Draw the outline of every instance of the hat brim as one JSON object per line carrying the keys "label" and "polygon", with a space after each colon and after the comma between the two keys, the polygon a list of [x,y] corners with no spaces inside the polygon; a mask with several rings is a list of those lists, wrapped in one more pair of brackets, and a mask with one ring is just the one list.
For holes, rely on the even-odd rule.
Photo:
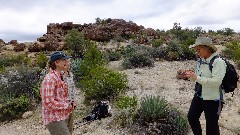
{"label": "hat brim", "polygon": [[213,44],[192,44],[194,45],[190,45],[189,48],[194,48],[198,46],[203,45],[211,47],[216,53],[217,49]]}
{"label": "hat brim", "polygon": [[73,57],[70,56],[67,56],[63,57],[63,59],[69,59]]}

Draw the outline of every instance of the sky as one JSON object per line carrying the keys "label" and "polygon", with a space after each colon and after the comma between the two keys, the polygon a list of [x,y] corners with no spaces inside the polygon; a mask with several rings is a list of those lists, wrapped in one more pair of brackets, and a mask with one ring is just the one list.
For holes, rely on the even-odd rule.
{"label": "sky", "polygon": [[138,25],[142,25],[146,28],[150,28],[164,30],[170,30],[175,22],[180,23],[181,28],[188,28],[193,29],[196,27],[202,27],[203,30],[220,30],[226,28],[231,28],[236,32],[240,32],[240,0],[36,0],[0,0],[0,38],[7,42],[11,40],[18,40],[18,42],[30,42],[35,41],[40,37],[47,32],[47,25],[50,23],[55,23],[72,22],[76,24],[95,23],[96,18],[105,19],[109,18],[116,19],[123,19],[126,21],[132,21]]}

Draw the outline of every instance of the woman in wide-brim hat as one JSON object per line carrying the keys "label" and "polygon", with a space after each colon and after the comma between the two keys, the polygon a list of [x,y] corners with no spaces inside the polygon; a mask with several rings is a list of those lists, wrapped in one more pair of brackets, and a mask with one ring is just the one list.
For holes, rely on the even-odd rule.
{"label": "woman in wide-brim hat", "polygon": [[199,119],[203,111],[205,113],[206,125],[206,135],[219,135],[220,133],[218,122],[220,113],[222,108],[222,101],[223,95],[219,88],[225,75],[226,71],[226,63],[219,57],[215,59],[212,65],[212,71],[210,70],[209,65],[211,59],[218,55],[216,52],[217,48],[213,44],[211,39],[207,37],[198,37],[193,45],[190,45],[189,48],[193,48],[196,52],[200,59],[197,62],[195,72],[188,72],[187,77],[191,80],[196,82],[195,89],[195,93],[190,106],[188,114],[188,120],[194,134],[195,135],[202,135],[202,131]]}

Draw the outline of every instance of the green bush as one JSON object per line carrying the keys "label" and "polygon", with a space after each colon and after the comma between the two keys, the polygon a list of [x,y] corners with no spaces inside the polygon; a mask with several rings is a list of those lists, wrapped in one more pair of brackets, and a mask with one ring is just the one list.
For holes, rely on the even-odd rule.
{"label": "green bush", "polygon": [[166,47],[162,46],[158,46],[160,47],[155,48],[151,51],[151,55],[154,59],[158,59],[156,58],[161,59],[166,59],[167,53]]}
{"label": "green bush", "polygon": [[[169,60],[186,60],[186,59],[188,60],[196,58],[195,52],[191,49],[189,49],[189,45],[187,44],[181,44],[180,41],[175,39],[176,40],[173,40],[169,42],[167,47],[166,48],[167,56],[166,54],[166,59]],[[189,41],[189,44],[193,42],[191,41]]]}
{"label": "green bush", "polygon": [[69,50],[70,48],[71,56],[73,56],[74,58],[77,57],[82,57],[84,54],[86,50],[87,45],[86,41],[87,42],[84,38],[84,35],[76,29],[73,29],[67,32],[69,33],[66,36],[65,41],[68,48]]}
{"label": "green bush", "polygon": [[226,47],[223,51],[223,55],[229,59],[231,59],[236,62],[238,69],[240,68],[240,41],[235,40],[235,41],[228,42],[226,45]]}
{"label": "green bush", "polygon": [[240,41],[233,41],[229,42],[225,44],[226,48],[227,49],[223,50],[223,53],[227,58],[235,60],[240,60],[240,54],[239,56],[240,48]]}
{"label": "green bush", "polygon": [[108,52],[104,53],[104,57],[106,60],[107,61],[116,61],[120,60],[121,56],[121,52],[119,51],[114,51],[112,52]]}
{"label": "green bush", "polygon": [[36,59],[36,66],[37,66],[41,68],[45,68],[49,59],[44,53],[40,52]]}
{"label": "green bush", "polygon": [[125,49],[125,51],[123,53],[124,59],[122,64],[124,68],[128,68],[143,67],[149,66],[148,67],[154,66],[154,61],[151,55],[152,48],[144,46],[138,46],[132,45],[128,45]]}
{"label": "green bush", "polygon": [[102,66],[97,66],[99,67],[92,68],[90,69],[89,74],[85,76],[80,80],[80,84],[84,93],[86,99],[107,99],[118,96],[120,93],[124,92],[125,89],[127,84],[127,79],[125,74],[121,74],[121,73],[110,70]]}
{"label": "green bush", "polygon": [[183,135],[184,135],[188,132],[189,128],[188,119],[187,121],[187,116],[182,115],[178,115],[180,116],[177,116],[174,120],[173,124],[176,125],[178,134],[180,132],[181,134],[181,131]]}
{"label": "green bush", "polygon": [[30,65],[30,58],[26,57],[28,56],[24,54],[19,54],[21,55],[17,55],[5,56],[1,57],[0,62],[0,71],[4,71],[5,69],[5,67],[17,66],[22,65]]}
{"label": "green bush", "polygon": [[115,104],[118,109],[120,113],[116,116],[114,120],[113,120],[115,124],[119,124],[122,127],[129,127],[134,123],[134,119],[136,114],[137,101],[137,97],[135,96],[131,97],[127,96],[122,96],[118,98],[115,102]]}
{"label": "green bush", "polygon": [[21,96],[17,98],[13,98],[8,100],[3,104],[0,103],[0,121],[11,120],[16,118],[20,118],[23,113],[28,109],[30,102],[29,98],[23,95],[21,95]]}
{"label": "green bush", "polygon": [[153,40],[152,41],[152,47],[156,48],[161,46],[164,42],[162,39],[155,39]]}
{"label": "green bush", "polygon": [[72,72],[74,76],[74,80],[77,82],[76,84],[77,88],[79,86],[78,82],[80,81],[81,77],[81,70],[80,66],[82,61],[82,59],[72,59],[71,64],[71,72]]}
{"label": "green bush", "polygon": [[141,101],[140,114],[143,119],[150,122],[153,121],[153,122],[158,120],[159,119],[166,118],[168,111],[168,104],[165,99],[160,99],[160,97],[158,96],[148,96],[144,97]]}
{"label": "green bush", "polygon": [[97,49],[96,44],[95,44],[91,42],[90,43],[89,41],[87,50],[84,56],[84,58],[81,62],[79,69],[77,74],[81,77],[86,76],[88,76],[91,69],[101,66],[104,66],[105,64],[104,60],[102,59],[102,55],[100,51]]}
{"label": "green bush", "polygon": [[141,125],[138,128],[144,129],[145,128],[149,131],[151,131],[150,134],[158,134],[181,135],[185,135],[188,133],[189,129],[188,121],[186,115],[182,113],[173,107],[172,105],[168,104],[166,100],[162,99],[158,96],[145,96],[141,101],[141,105],[139,111],[138,109],[139,120],[137,125]]}
{"label": "green bush", "polygon": [[181,46],[181,45],[178,40],[173,40],[171,41],[170,41],[166,49],[167,49],[168,54],[167,55],[169,60],[179,60],[183,54],[183,50]]}
{"label": "green bush", "polygon": [[120,110],[131,108],[135,110],[137,106],[137,97],[136,96],[132,97],[126,96],[122,96],[118,98],[115,102],[116,107]]}
{"label": "green bush", "polygon": [[2,79],[0,81],[0,87],[3,89],[0,89],[0,95],[1,99],[4,99],[4,101],[8,101],[9,98],[17,98],[21,96],[22,95],[24,95],[31,99],[34,97],[34,93],[33,89],[34,87],[37,83],[40,77],[41,70],[38,68],[33,68],[26,66],[22,66],[18,67],[15,67],[10,69],[1,74]]}

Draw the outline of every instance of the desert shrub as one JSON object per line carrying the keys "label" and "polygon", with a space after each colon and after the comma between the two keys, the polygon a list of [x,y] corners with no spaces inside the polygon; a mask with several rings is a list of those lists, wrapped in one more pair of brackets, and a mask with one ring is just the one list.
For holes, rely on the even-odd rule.
{"label": "desert shrub", "polygon": [[0,91],[0,97],[6,101],[10,98],[17,98],[21,96],[22,95],[24,95],[31,99],[34,97],[34,93],[33,88],[37,83],[40,77],[40,72],[42,71],[38,68],[31,68],[27,66],[21,66],[19,67],[15,67],[8,70],[1,75],[0,85],[2,89]]}
{"label": "desert shrub", "polygon": [[188,133],[189,128],[188,121],[186,115],[179,111],[170,104],[168,104],[166,100],[162,99],[158,96],[145,96],[141,101],[141,105],[139,110],[138,111],[138,116],[136,117],[139,117],[137,126],[138,125],[140,125],[141,126],[137,128],[145,129],[145,131],[151,131],[150,134],[159,134],[180,135],[184,135]]}
{"label": "desert shrub", "polygon": [[39,90],[39,85],[37,85],[39,81],[40,73],[41,72],[40,68],[31,68],[27,66],[21,65],[23,66],[9,68],[1,74],[0,79],[0,117],[3,116],[8,118],[4,119],[6,118],[0,118],[2,120],[10,120],[16,118],[17,118],[24,112],[28,109],[32,107],[33,104],[37,99],[39,102],[40,98],[39,91],[36,91],[36,86],[38,86],[37,90],[38,88]]}
{"label": "desert shrub", "polygon": [[115,102],[116,107],[120,110],[127,109],[127,108],[131,108],[136,109],[137,105],[137,97],[135,96],[131,97],[124,95],[126,96],[122,96],[118,98]]}
{"label": "desert shrub", "polygon": [[217,30],[217,34],[229,36],[235,33],[233,29],[229,28],[224,28],[220,30]]}
{"label": "desert shrub", "polygon": [[152,40],[152,47],[155,47],[156,48],[162,45],[164,42],[162,39],[156,39]]}
{"label": "desert shrub", "polygon": [[123,42],[125,40],[121,35],[118,35],[114,36],[112,40],[116,41],[117,42]]}
{"label": "desert shrub", "polygon": [[240,68],[240,41],[232,41],[227,43],[226,42],[226,47],[223,51],[223,55],[229,59],[231,59],[236,62],[238,68]]}
{"label": "desert shrub", "polygon": [[226,48],[227,49],[223,50],[223,54],[227,57],[231,59],[238,60],[240,59],[239,50],[240,52],[240,41],[233,41],[229,42],[225,44]]}
{"label": "desert shrub", "polygon": [[115,51],[111,52],[105,52],[104,55],[104,59],[106,59],[106,61],[116,61],[121,59],[121,52],[119,51]]}
{"label": "desert shrub", "polygon": [[169,42],[167,48],[166,47],[168,54],[167,52],[167,56],[169,60],[179,60],[183,54],[183,50],[181,46],[181,45],[178,40],[173,40]]}
{"label": "desert shrub", "polygon": [[161,59],[165,59],[166,58],[167,52],[166,47],[162,46],[160,46],[155,48],[151,51],[151,55],[154,59],[158,59],[156,58]]}
{"label": "desert shrub", "polygon": [[152,48],[144,46],[128,45],[125,49],[126,50],[122,53],[124,53],[124,57],[123,64],[122,62],[123,67],[128,69],[129,68],[140,67],[144,67],[148,66],[149,67],[154,66],[154,61],[151,55]]}
{"label": "desert shrub", "polygon": [[140,110],[140,114],[143,119],[147,121],[157,121],[159,119],[165,118],[167,116],[168,110],[168,102],[167,104],[166,100],[162,99],[158,96],[148,96],[144,97],[141,101],[140,106],[141,104]]}
{"label": "desert shrub", "polygon": [[181,56],[181,59],[184,60],[189,60],[197,58],[196,57],[195,51],[194,50],[189,48],[189,45],[183,44],[181,44],[181,46],[183,53]]}
{"label": "desert shrub", "polygon": [[99,67],[92,68],[88,71],[89,73],[88,75],[84,76],[83,77],[80,81],[80,84],[84,93],[86,99],[107,99],[116,97],[119,94],[123,92],[124,92],[125,89],[127,84],[127,80],[126,75],[121,73],[110,70],[102,66],[97,66]]}
{"label": "desert shrub", "polygon": [[70,50],[71,54],[71,56],[76,57],[80,57],[81,59],[84,54],[86,50],[87,43],[85,42],[88,42],[84,39],[84,35],[76,29],[73,29],[67,32],[69,33],[66,36],[65,41],[67,46]]}
{"label": "desert shrub", "polygon": [[169,106],[169,111],[166,118],[163,120],[159,120],[156,122],[156,126],[153,128],[157,128],[158,134],[163,134],[180,135],[186,135],[188,133],[189,129],[188,121],[186,115],[185,115],[176,109]]}
{"label": "desert shrub", "polygon": [[135,110],[136,112],[137,102],[137,97],[135,96],[131,97],[127,96],[122,96],[118,98],[115,102],[115,104],[117,108],[119,111],[119,113],[117,117],[115,117],[114,122],[115,124],[119,124],[122,127],[130,127],[134,122],[135,114],[136,114]]}
{"label": "desert shrub", "polygon": [[81,62],[79,69],[80,69],[77,74],[81,77],[89,75],[90,70],[99,66],[101,66],[105,65],[105,63],[103,59],[102,58],[102,53],[97,49],[96,44],[95,44],[91,42],[89,42],[87,50],[84,56],[84,58]]}
{"label": "desert shrub", "polygon": [[41,68],[45,68],[49,59],[44,53],[40,52],[36,59],[36,66],[37,66]]}
{"label": "desert shrub", "polygon": [[177,126],[176,127],[176,133],[181,133],[179,134],[186,135],[184,134],[188,133],[189,128],[190,128],[188,123],[187,116],[183,114],[178,114],[180,115],[177,115],[173,121],[173,125]]}
{"label": "desert shrub", "polygon": [[80,81],[81,77],[81,70],[80,66],[82,61],[82,59],[77,59],[79,58],[75,59],[72,59],[71,62],[71,72],[72,72],[74,76],[74,80],[76,81],[76,85],[78,88],[78,82]]}
{"label": "desert shrub", "polygon": [[6,101],[5,102],[5,103],[0,104],[0,121],[11,120],[16,118],[20,118],[23,113],[28,109],[30,102],[29,98],[27,96],[21,95],[21,96],[16,98],[12,98]]}
{"label": "desert shrub", "polygon": [[[166,58],[168,60],[179,60],[194,59],[196,57],[195,52],[191,49],[189,49],[189,45],[187,44],[181,44],[180,41],[175,39],[176,40],[173,40],[169,42],[167,47],[166,48],[167,55]],[[189,40],[189,44],[193,43],[192,42],[192,41],[190,42]]]}
{"label": "desert shrub", "polygon": [[30,58],[26,57],[28,56],[24,54],[19,54],[21,55],[17,55],[5,56],[1,57],[0,62],[0,69],[2,69],[2,71],[5,70],[5,67],[10,67],[16,65],[16,66],[21,65],[30,65]]}

